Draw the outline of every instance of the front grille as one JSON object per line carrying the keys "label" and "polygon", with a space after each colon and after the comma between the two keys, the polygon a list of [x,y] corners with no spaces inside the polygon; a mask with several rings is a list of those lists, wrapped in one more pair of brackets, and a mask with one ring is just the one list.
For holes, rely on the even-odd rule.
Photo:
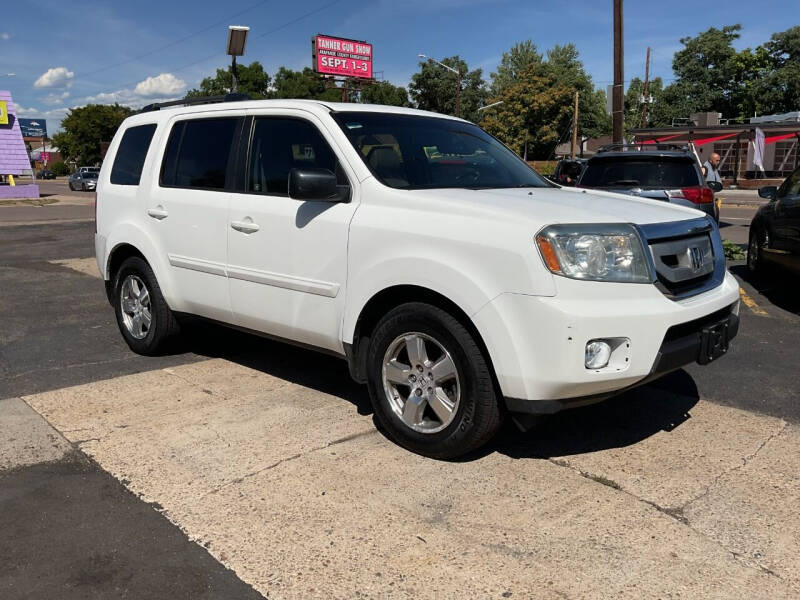
{"label": "front grille", "polygon": [[689,221],[640,226],[650,252],[651,264],[656,274],[656,285],[666,296],[676,300],[701,293],[720,284],[724,278],[725,264],[719,232],[709,219],[697,219]]}

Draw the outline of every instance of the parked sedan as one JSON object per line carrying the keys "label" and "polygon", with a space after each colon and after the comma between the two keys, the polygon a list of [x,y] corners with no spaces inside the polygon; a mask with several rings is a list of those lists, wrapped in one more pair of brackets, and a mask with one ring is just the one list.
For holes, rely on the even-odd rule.
{"label": "parked sedan", "polygon": [[769,199],[769,203],[759,208],[750,225],[747,259],[748,269],[754,274],[759,272],[769,265],[778,266],[800,274],[800,166],[779,186],[767,186],[759,189],[759,195],[763,198]]}
{"label": "parked sedan", "polygon": [[98,173],[94,172],[75,172],[69,178],[68,183],[70,190],[74,191],[78,190],[83,191],[94,191],[96,188]]}

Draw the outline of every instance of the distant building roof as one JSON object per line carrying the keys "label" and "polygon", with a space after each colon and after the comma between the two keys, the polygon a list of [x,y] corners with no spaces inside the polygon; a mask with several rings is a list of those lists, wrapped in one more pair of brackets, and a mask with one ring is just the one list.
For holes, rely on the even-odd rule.
{"label": "distant building roof", "polygon": [[768,123],[791,122],[800,122],[800,111],[795,111],[787,113],[774,115],[766,115],[759,117],[754,117],[749,119],[750,124]]}

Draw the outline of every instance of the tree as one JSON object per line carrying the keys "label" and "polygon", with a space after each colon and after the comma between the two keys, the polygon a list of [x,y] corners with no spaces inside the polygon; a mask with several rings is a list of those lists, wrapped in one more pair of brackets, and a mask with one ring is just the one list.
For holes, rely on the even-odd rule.
{"label": "tree", "polygon": [[[411,96],[418,108],[451,115],[455,115],[456,95],[458,76],[448,69],[432,61],[428,60],[420,63],[420,71],[414,74],[409,89]],[[488,93],[481,69],[469,71],[467,63],[458,56],[443,58],[442,63],[462,73],[461,90],[461,117],[473,121],[477,119],[477,109],[485,104]]]}
{"label": "tree", "polygon": [[397,86],[385,81],[381,81],[373,84],[365,85],[362,90],[360,98],[360,102],[374,104],[407,107],[411,106],[407,90],[401,86]]}
{"label": "tree", "polygon": [[492,101],[502,101],[502,104],[492,108],[484,118],[482,125],[486,130],[499,138],[518,154],[523,155],[527,144],[529,157],[550,157],[555,146],[559,140],[565,124],[568,124],[572,113],[572,99],[575,92],[565,85],[552,73],[543,73],[537,65],[531,64],[526,67],[515,83],[508,85],[500,96],[492,97]]}
{"label": "tree", "polygon": [[763,47],[763,51],[769,58],[771,69],[770,73],[761,80],[761,85],[756,91],[763,100],[761,113],[784,113],[800,109],[800,26],[795,26],[783,32],[773,34],[770,39]]}
{"label": "tree", "polygon": [[100,142],[110,142],[122,121],[134,112],[131,108],[117,104],[107,105],[90,104],[79,108],[71,109],[61,124],[63,131],[53,136],[53,144],[58,147],[63,157],[68,160],[72,160],[85,165],[93,165],[101,162]]}
{"label": "tree", "polygon": [[[246,94],[255,99],[266,98],[270,96],[270,88],[271,80],[269,75],[264,70],[260,62],[255,61],[247,65],[237,65],[237,74],[238,92]],[[226,69],[217,69],[215,77],[207,77],[202,80],[198,89],[193,89],[186,93],[186,97],[213,96],[229,94],[232,88],[232,75],[231,66]]]}
{"label": "tree", "polygon": [[671,124],[672,115],[664,100],[663,81],[659,76],[648,83],[648,95],[653,101],[647,105],[647,121],[643,126],[642,122],[643,108],[644,83],[639,77],[634,77],[630,83],[624,99],[624,121],[625,137],[629,139],[631,130],[643,127],[663,127]]}
{"label": "tree", "polygon": [[541,65],[542,61],[542,56],[538,51],[536,46],[530,39],[523,42],[515,44],[508,52],[504,52],[500,63],[497,68],[496,72],[491,73],[492,82],[490,89],[491,96],[500,96],[505,90],[509,86],[517,82],[521,74],[531,65]]}
{"label": "tree", "polygon": [[578,122],[579,134],[583,137],[595,138],[610,133],[611,129],[611,118],[606,112],[606,95],[602,90],[596,90],[590,76],[586,72],[575,44],[570,43],[565,45],[556,45],[546,52],[546,59],[543,63],[544,71],[555,77],[557,81],[566,87],[579,92],[579,117]]}
{"label": "tree", "polygon": [[310,68],[306,67],[301,72],[281,67],[275,76],[274,84],[271,97],[290,99],[314,99],[332,101],[341,101],[341,89],[326,87],[324,80]]}

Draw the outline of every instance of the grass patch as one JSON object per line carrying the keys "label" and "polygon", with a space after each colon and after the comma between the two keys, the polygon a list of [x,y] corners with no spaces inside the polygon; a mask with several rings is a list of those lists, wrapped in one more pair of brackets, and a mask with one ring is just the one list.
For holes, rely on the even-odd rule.
{"label": "grass patch", "polygon": [[621,486],[616,482],[602,475],[593,474],[589,473],[583,473],[586,477],[608,487],[612,488],[616,490],[621,490]]}
{"label": "grass patch", "polygon": [[743,249],[740,245],[733,242],[727,240],[723,240],[723,248],[726,259],[731,260],[745,260],[746,255]]}

